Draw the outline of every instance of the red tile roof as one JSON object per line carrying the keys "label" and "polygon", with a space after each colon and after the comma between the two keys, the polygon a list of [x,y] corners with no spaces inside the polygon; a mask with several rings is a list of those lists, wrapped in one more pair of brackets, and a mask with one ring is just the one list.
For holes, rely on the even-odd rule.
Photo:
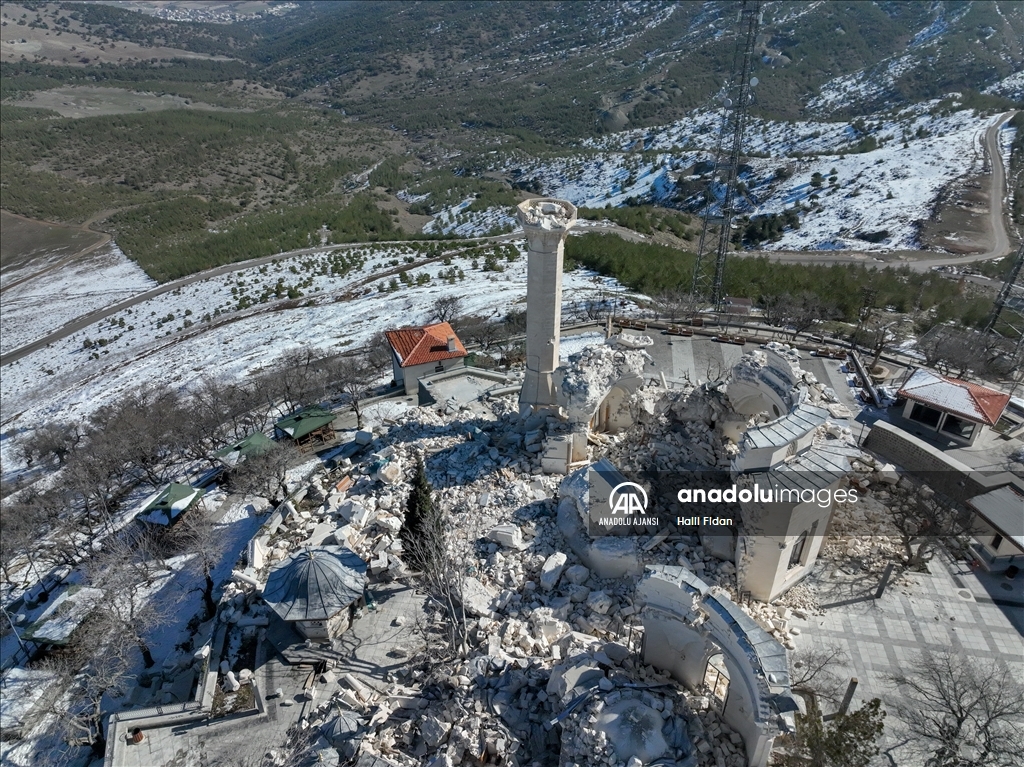
{"label": "red tile roof", "polygon": [[946,378],[930,371],[918,368],[898,392],[900,396],[958,415],[972,421],[992,425],[996,423],[1010,399],[1009,395],[987,387],[956,379]]}
{"label": "red tile roof", "polygon": [[[467,356],[467,351],[448,322],[443,322],[421,327],[409,327],[385,331],[385,335],[390,345],[398,356],[402,368],[421,364],[459,358]],[[454,351],[449,351],[448,338],[454,338]]]}

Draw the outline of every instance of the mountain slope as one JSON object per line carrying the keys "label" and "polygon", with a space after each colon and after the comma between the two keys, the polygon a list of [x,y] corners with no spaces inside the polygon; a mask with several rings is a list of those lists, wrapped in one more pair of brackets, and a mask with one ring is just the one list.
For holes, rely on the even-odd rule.
{"label": "mountain slope", "polygon": [[[579,137],[610,129],[666,123],[705,103],[720,86],[732,56],[736,2],[672,3],[654,2],[608,3],[551,2],[522,4],[479,2],[386,4],[351,3],[317,9],[314,20],[271,35],[260,46],[256,59],[273,79],[309,91],[360,118],[413,130],[431,130],[462,125],[503,129],[526,128],[557,138]],[[907,103],[961,89],[981,89],[1022,68],[1023,6],[1002,0],[992,2],[765,3],[757,69],[759,80],[758,109],[775,117],[792,118],[810,111],[821,117],[838,112],[844,115]]]}

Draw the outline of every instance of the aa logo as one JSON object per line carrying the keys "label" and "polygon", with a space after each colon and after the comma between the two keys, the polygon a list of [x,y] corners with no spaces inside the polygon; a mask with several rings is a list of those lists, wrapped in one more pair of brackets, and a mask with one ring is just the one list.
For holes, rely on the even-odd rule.
{"label": "aa logo", "polygon": [[634,482],[623,482],[613,488],[609,497],[612,513],[628,515],[647,513],[648,497],[644,488]]}

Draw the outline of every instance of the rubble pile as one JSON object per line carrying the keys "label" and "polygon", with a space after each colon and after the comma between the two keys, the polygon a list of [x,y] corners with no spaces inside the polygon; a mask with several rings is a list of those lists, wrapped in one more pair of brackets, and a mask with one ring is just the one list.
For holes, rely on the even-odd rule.
{"label": "rubble pile", "polygon": [[[711,697],[691,693],[639,660],[643,626],[634,599],[637,575],[603,579],[584,563],[560,533],[557,512],[561,477],[544,474],[542,458],[547,441],[588,422],[612,387],[633,376],[638,389],[624,398],[636,418],[626,433],[591,435],[590,458],[603,452],[624,472],[728,469],[738,449],[726,424],[747,428],[765,420],[765,415],[741,416],[731,408],[725,381],[668,392],[643,389],[644,352],[601,345],[584,349],[562,372],[567,419],[540,412],[520,417],[513,394],[498,394],[469,406],[451,402],[405,410],[384,428],[358,433],[355,450],[312,479],[298,507],[285,504],[280,523],[267,540],[263,568],[281,560],[299,546],[345,545],[367,561],[370,575],[382,581],[407,578],[400,535],[414,466],[422,459],[436,499],[453,523],[451,562],[458,562],[457,594],[467,615],[468,646],[457,661],[417,656],[388,677],[391,686],[373,685],[328,671],[320,681],[330,696],[307,715],[305,726],[319,728],[342,755],[367,752],[403,765],[534,764],[548,766],[578,764],[636,767],[652,762],[679,767],[736,767],[747,764],[742,738],[722,721]],[[683,566],[736,599],[736,565],[712,556],[694,535],[670,539],[659,535],[634,540],[640,563]],[[811,590],[797,585],[773,605],[756,603],[742,607],[758,624],[789,649],[799,632],[789,621],[819,612]],[[750,371],[772,364],[791,376],[801,399],[826,406],[835,403],[834,394],[800,369],[792,349],[779,346],[749,356]],[[861,547],[861,525],[869,528],[880,512],[872,505],[841,509],[837,545]],[[851,481],[876,493],[892,490],[890,468],[865,455],[854,461]],[[238,574],[225,614],[259,582],[260,567],[251,561],[252,572]],[[813,435],[816,443],[852,441],[849,429],[828,421]],[[424,630],[436,632],[449,617],[437,608]]]}
{"label": "rubble pile", "polygon": [[619,348],[608,344],[587,347],[570,357],[567,365],[560,369],[563,374],[560,384],[561,395],[564,399],[564,407],[569,421],[585,423],[590,420],[611,388],[619,381],[626,379],[642,379],[644,367],[650,356],[641,351]]}
{"label": "rubble pile", "polygon": [[652,414],[647,419],[642,419],[626,438],[617,440],[609,445],[605,456],[625,473],[645,470],[668,471],[681,471],[693,469],[727,468],[736,448],[734,444],[723,439],[715,427],[728,411],[724,398],[717,393],[698,388],[668,391],[657,403]]}

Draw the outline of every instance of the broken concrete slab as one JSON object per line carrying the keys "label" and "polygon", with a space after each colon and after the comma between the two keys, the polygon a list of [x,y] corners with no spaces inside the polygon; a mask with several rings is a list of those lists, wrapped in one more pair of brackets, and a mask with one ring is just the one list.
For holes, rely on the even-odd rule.
{"label": "broken concrete slab", "polygon": [[518,549],[523,548],[523,543],[522,532],[518,525],[504,524],[493,527],[487,534],[487,538],[507,548]]}
{"label": "broken concrete slab", "polygon": [[556,552],[546,559],[542,566],[539,578],[540,585],[544,590],[549,591],[553,589],[557,584],[567,563],[567,556],[562,552]]}

